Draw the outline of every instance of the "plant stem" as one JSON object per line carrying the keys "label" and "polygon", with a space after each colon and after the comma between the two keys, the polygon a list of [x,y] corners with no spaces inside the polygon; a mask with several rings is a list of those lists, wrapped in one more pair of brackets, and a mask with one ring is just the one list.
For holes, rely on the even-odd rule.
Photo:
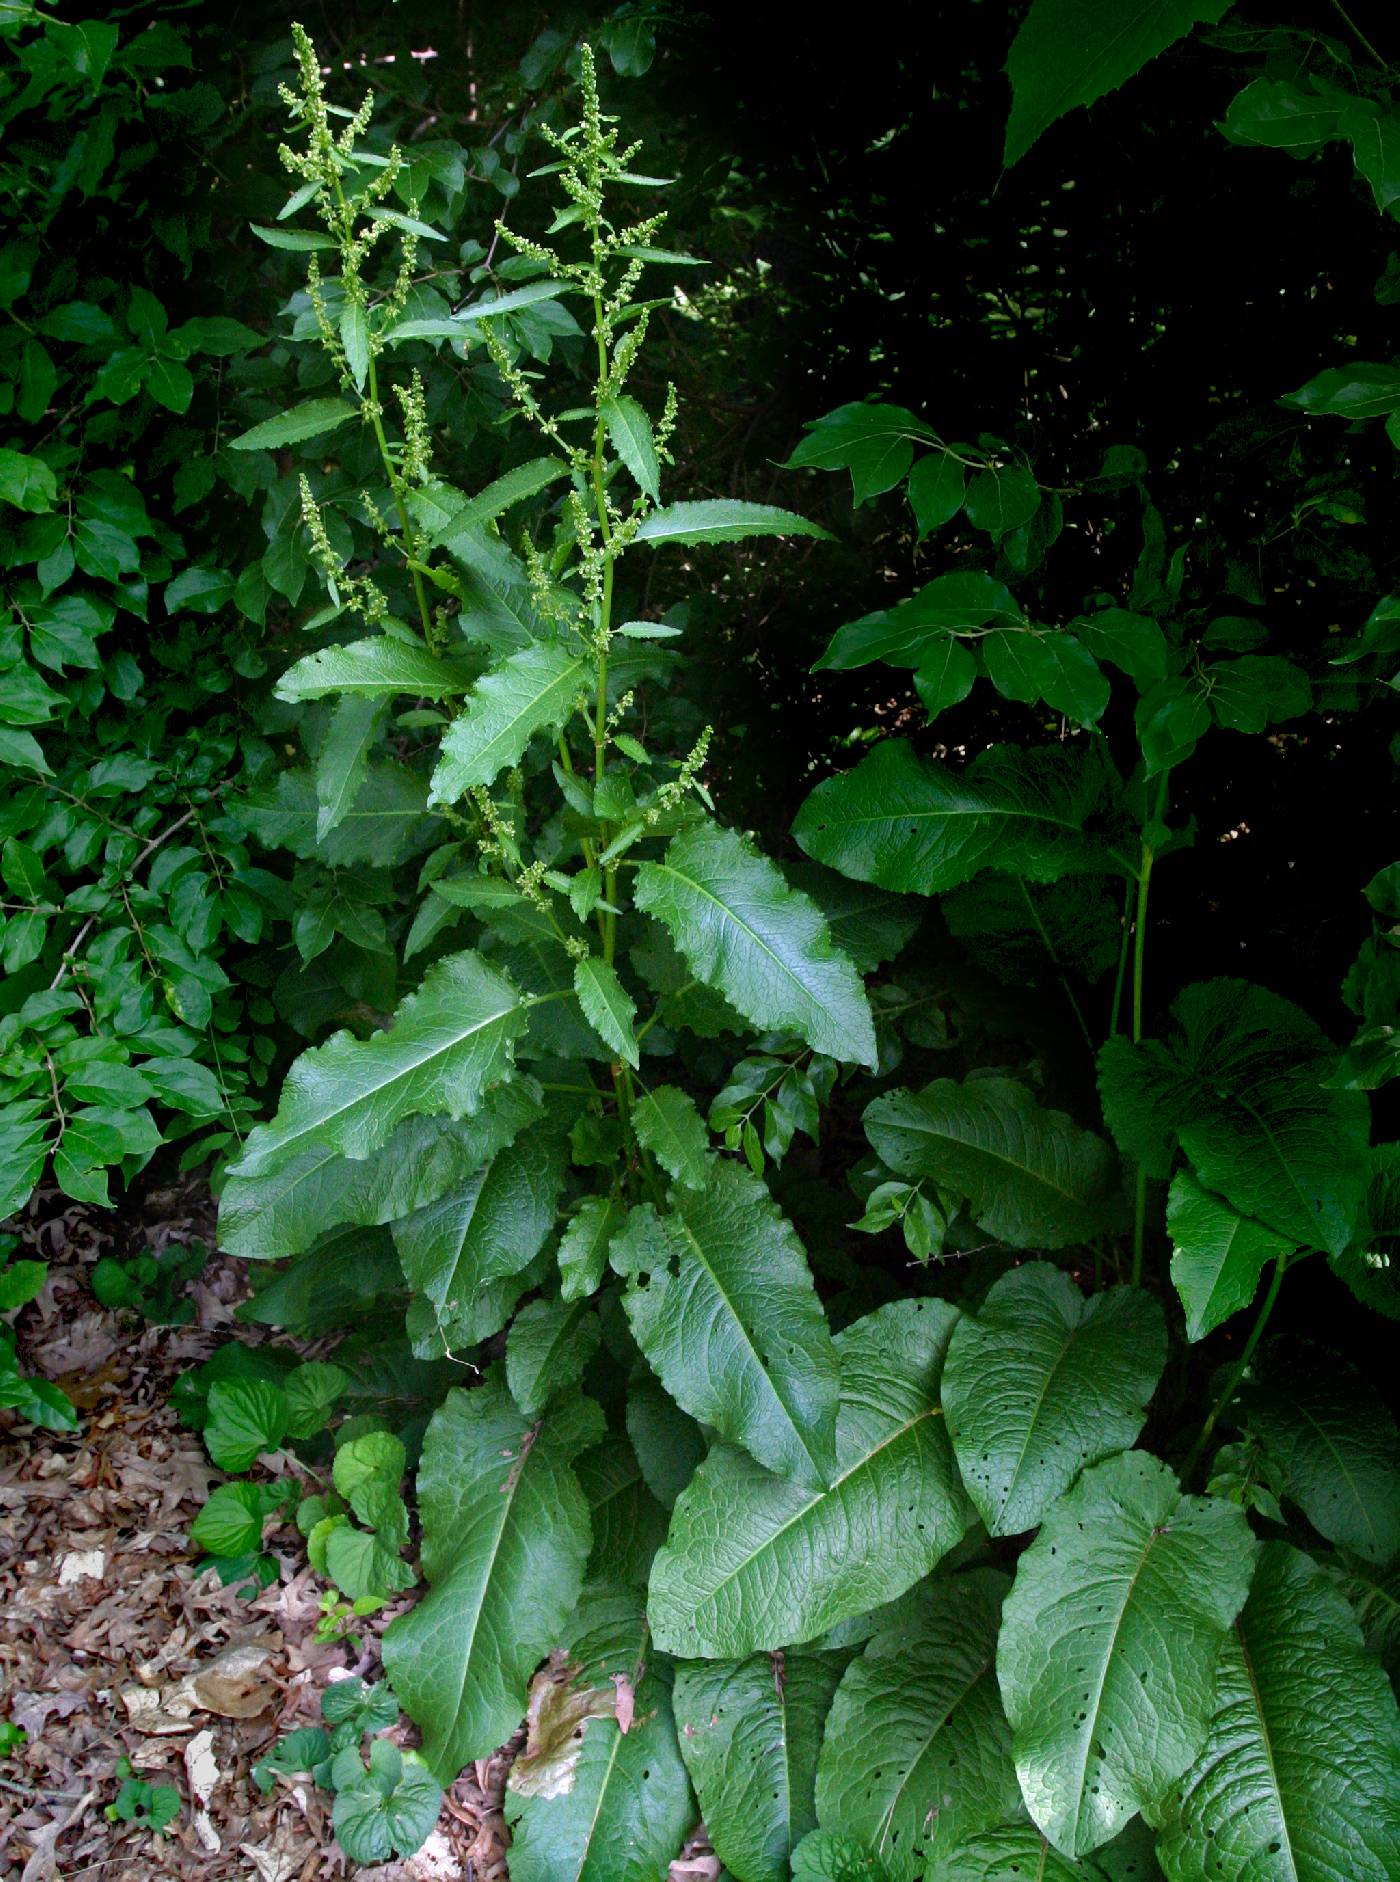
{"label": "plant stem", "polygon": [[[1140,1044],[1142,1034],[1145,953],[1148,899],[1158,831],[1165,813],[1169,773],[1162,773],[1151,817],[1143,828],[1133,933],[1132,1018],[1131,1037],[1134,1045]],[[1146,1218],[1147,1176],[1145,1169],[1140,1164],[1136,1173],[1131,1281],[1135,1287],[1142,1283]]]}
{"label": "plant stem", "polygon": [[1283,1251],[1276,1257],[1269,1287],[1250,1333],[1221,1393],[1211,1408],[1181,1472],[1182,1487],[1187,1485],[1221,1415],[1232,1399],[1258,1345],[1276,1302],[1289,1261],[1289,1251]]}
{"label": "plant stem", "polygon": [[1340,0],[1331,0],[1334,9],[1358,43],[1383,71],[1389,72],[1391,68],[1389,63],[1360,29]]}

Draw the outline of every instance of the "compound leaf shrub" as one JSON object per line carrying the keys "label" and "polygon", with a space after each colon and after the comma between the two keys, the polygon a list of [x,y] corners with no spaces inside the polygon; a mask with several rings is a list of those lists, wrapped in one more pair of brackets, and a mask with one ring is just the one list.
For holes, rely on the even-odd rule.
{"label": "compound leaf shrub", "polygon": [[[1369,1385],[1334,1359],[1262,1341],[1285,1274],[1305,1259],[1369,1297],[1395,1227],[1390,1156],[1368,1144],[1374,1055],[1344,1059],[1309,1017],[1270,991],[1225,976],[1185,987],[1158,1036],[1144,992],[1150,884],[1192,834],[1171,820],[1171,782],[1198,745],[1357,702],[1379,676],[1361,660],[1344,677],[1189,588],[1134,451],[1056,492],[1008,445],[956,446],[903,406],[850,405],[813,424],[793,467],[851,472],[858,500],[905,488],[919,535],[958,528],[961,553],[908,600],[839,629],[821,663],[828,675],[885,663],[936,719],[992,689],[1028,735],[959,763],[925,756],[908,726],[811,792],[794,827],[806,861],[768,856],[713,803],[681,611],[653,598],[716,543],[821,531],[768,504],[666,501],[675,396],[648,412],[634,370],[648,333],[647,270],[679,267],[583,53],[581,121],[545,131],[563,203],[543,235],[500,225],[514,268],[456,313],[414,300],[416,246],[440,233],[420,200],[385,208],[403,155],[373,144],[366,111],[334,123],[312,47],[299,33],[287,240],[308,257],[303,331],[322,356],[290,412],[259,415],[238,448],[300,452],[299,544],[326,591],[277,690],[311,760],[267,784],[251,808],[265,835],[335,883],[337,936],[394,898],[356,900],[356,876],[413,872],[413,916],[390,972],[362,979],[350,1023],[302,1054],[222,1189],[224,1245],[279,1267],[251,1308],[324,1328],[404,1302],[409,1350],[349,1340],[310,1377],[277,1348],[234,1349],[188,1381],[184,1409],[231,1462],[337,1428],[330,1489],[295,1506],[310,1557],[352,1606],[423,1584],[383,1637],[384,1666],[428,1767],[387,1769],[344,1773],[336,1819],[369,1850],[401,1849],[432,1791],[526,1726],[506,1797],[516,1877],[661,1878],[698,1815],[736,1882],[1194,1876],[1249,1882],[1389,1876],[1399,1865],[1400,1715],[1377,1652],[1393,1657],[1397,1431]],[[1064,625],[1044,621],[1035,579],[1075,499],[1131,505],[1143,547],[1122,582]],[[493,385],[506,443],[496,475],[474,494],[437,469],[452,402],[429,411],[422,377],[444,346]],[[264,1526],[292,1505],[240,1484],[204,1528],[256,1580]],[[548,308],[588,372],[586,395],[531,369],[515,311]],[[1194,1351],[1262,1297],[1253,1325],[1218,1379]],[[287,990],[307,1037],[345,1016],[307,974]],[[1084,1042],[1068,1050],[1045,1021],[1055,987]],[[356,480],[318,482],[316,450],[335,446]],[[417,1447],[415,1538],[399,1482]],[[1037,989],[1019,1009],[996,977]]]}

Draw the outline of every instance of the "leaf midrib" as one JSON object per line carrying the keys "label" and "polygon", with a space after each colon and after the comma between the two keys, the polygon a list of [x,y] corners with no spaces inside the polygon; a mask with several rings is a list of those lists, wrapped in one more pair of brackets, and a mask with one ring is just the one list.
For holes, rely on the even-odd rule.
{"label": "leaf midrib", "polygon": [[956,1136],[950,1129],[915,1123],[899,1126],[912,1133],[919,1132],[937,1142],[945,1142],[973,1155],[984,1157],[1014,1172],[1078,1209],[1088,1208],[1087,1199],[1072,1190],[1064,1188],[1042,1172],[1020,1163],[1003,1151]]}
{"label": "leaf midrib", "polygon": [[972,1675],[944,1707],[937,1721],[924,1737],[916,1754],[910,1761],[907,1771],[897,1786],[880,1820],[877,1847],[881,1855],[885,1853],[886,1840],[895,1812],[919,1765],[958,1709],[966,1703],[970,1695],[994,1664],[994,1648],[981,1662]]}
{"label": "leaf midrib", "polygon": [[[768,943],[731,905],[722,901],[694,877],[686,874],[667,861],[663,860],[648,865],[659,874],[667,874],[711,903],[761,951],[769,957],[791,983],[804,1007],[817,1004],[812,994],[797,974]],[[819,1008],[826,1017],[825,1008]]]}
{"label": "leaf midrib", "polygon": [[1279,1824],[1283,1833],[1284,1843],[1290,1874],[1297,1882],[1298,1872],[1293,1850],[1293,1839],[1289,1827],[1270,1734],[1260,1691],[1240,1616],[1233,1625],[1239,1643],[1241,1658],[1258,1724],[1260,1744],[1267,1762],[1273,1792],[1277,1803]]}
{"label": "leaf midrib", "polygon": [[[523,703],[518,710],[481,743],[461,754],[451,749],[445,736],[443,746],[444,759],[464,766],[493,761],[496,747],[511,740],[522,723],[541,710],[543,704],[566,685],[571,685],[586,663],[582,657],[575,657],[568,667],[558,671]],[[490,679],[505,679],[505,668],[511,664],[508,660],[501,668],[485,676],[472,696],[471,706],[480,701],[485,709],[489,709],[492,695],[486,684]],[[471,726],[469,705],[467,713],[454,722],[453,731],[461,728],[463,742],[468,743]],[[522,651],[534,653],[534,648]]]}

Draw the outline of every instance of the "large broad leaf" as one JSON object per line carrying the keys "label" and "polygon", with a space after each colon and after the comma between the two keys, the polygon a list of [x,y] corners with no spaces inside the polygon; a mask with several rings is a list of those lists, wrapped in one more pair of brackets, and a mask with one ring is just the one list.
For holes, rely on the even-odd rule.
{"label": "large broad leaf", "polygon": [[351,806],[327,834],[315,774],[308,766],[278,772],[273,782],[249,793],[238,807],[259,840],[268,846],[284,848],[301,859],[315,859],[334,869],[366,863],[387,869],[432,844],[441,827],[437,819],[427,815],[427,793],[423,778],[400,764],[372,762]]}
{"label": "large broad leaf", "polygon": [[666,1512],[650,1491],[631,1444],[626,1438],[611,1432],[605,1442],[579,1459],[577,1474],[587,1502],[593,1529],[593,1548],[589,1564],[589,1576],[601,1576],[645,1589],[653,1558],[666,1533]]}
{"label": "large broad leaf", "polygon": [[528,1131],[437,1199],[394,1224],[393,1233],[407,1281],[416,1298],[434,1318],[449,1348],[471,1345],[495,1330],[482,1320],[483,1309],[496,1303],[491,1285],[520,1275],[540,1251],[552,1226],[565,1172],[564,1141],[552,1130]]}
{"label": "large broad leaf", "polygon": [[896,891],[931,895],[957,886],[989,867],[1037,881],[1050,881],[1073,871],[1102,870],[1113,866],[1105,847],[1085,832],[1085,825],[1104,805],[1104,776],[1097,764],[1051,747],[1023,752],[1007,746],[992,747],[959,773],[924,760],[903,740],[882,741],[853,771],[825,780],[803,801],[792,831],[807,854],[848,876]]}
{"label": "large broad leaf", "polygon": [[985,1231],[1019,1248],[1052,1248],[1089,1239],[1105,1226],[1115,1159],[1103,1140],[1077,1127],[1065,1113],[1042,1108],[1023,1085],[1009,1078],[989,1077],[964,1082],[939,1078],[918,1094],[901,1088],[874,1100],[862,1115],[867,1137],[886,1164],[907,1181],[923,1181],[966,1198],[970,1213]]}
{"label": "large broad leaf", "polygon": [[896,1624],[879,1632],[843,1676],[826,1728],[816,1779],[819,1820],[858,1837],[898,1882],[919,1882],[930,1852],[1017,1814],[1020,1798],[1007,1723],[995,1679],[996,1642],[1007,1578],[993,1570],[974,1570],[955,1577],[937,1577],[916,1591],[917,1598]]}
{"label": "large broad leaf", "polygon": [[792,1850],[817,1823],[814,1788],[823,1723],[844,1664],[844,1655],[790,1653],[684,1665],[677,1672],[674,1701],[681,1748],[715,1852],[738,1882],[787,1882]]}
{"label": "large broad leaf", "polygon": [[318,698],[331,694],[375,698],[404,694],[438,700],[467,692],[475,675],[475,668],[456,658],[435,655],[426,648],[382,635],[339,646],[324,648],[295,662],[282,676],[275,689],[278,697],[291,702]]}
{"label": "large broad leaf", "polygon": [[421,1602],[391,1625],[383,1639],[384,1664],[396,1696],[423,1733],[423,1757],[445,1785],[474,1758],[487,1756],[511,1735],[525,1711],[527,1685],[537,1662],[560,1635],[578,1597],[590,1543],[589,1512],[571,1463],[603,1434],[603,1415],[587,1398],[569,1399],[534,1424],[518,1411],[502,1383],[490,1379],[475,1389],[451,1391],[429,1424],[416,1485],[423,1530],[422,1567],[431,1589]]}
{"label": "large broad leaf", "polygon": [[1279,996],[1240,980],[1224,979],[1189,985],[1171,1007],[1177,1030],[1167,1044],[1152,1039],[1136,1047],[1121,1038],[1110,1040],[1100,1055],[1100,1087],[1106,1119],[1122,1150],[1154,1175],[1168,1174],[1173,1143],[1178,1140],[1204,1186],[1222,1195],[1232,1206],[1300,1245],[1338,1251],[1350,1240],[1367,1179],[1368,1105],[1363,1093],[1323,1089],[1322,1081],[1335,1063],[1336,1051],[1305,1013]]}
{"label": "large broad leaf", "polygon": [[400,1122],[410,1115],[468,1116],[480,1107],[487,1088],[512,1070],[513,1041],[525,1025],[531,1001],[473,952],[445,957],[430,968],[417,992],[403,1000],[390,1027],[361,1042],[345,1031],[298,1057],[288,1074],[275,1118],[252,1132],[234,1169],[239,1176],[267,1175],[307,1150],[332,1149],[351,1158],[365,1158],[383,1145]]}
{"label": "large broad leaf", "polygon": [[897,955],[916,932],[926,910],[916,898],[893,896],[873,887],[853,882],[835,872],[808,860],[784,864],[784,873],[792,884],[812,899],[826,918],[833,942],[863,975]]}
{"label": "large broad leaf", "polygon": [[1295,392],[1282,397],[1280,403],[1294,407],[1310,415],[1333,415],[1355,420],[1386,415],[1400,409],[1400,366],[1355,362],[1345,366],[1326,369]]}
{"label": "large broad leaf", "polygon": [[1250,1391],[1245,1403],[1247,1421],[1281,1471],[1284,1495],[1299,1506],[1319,1534],[1370,1562],[1384,1565],[1400,1554],[1400,1443],[1395,1420],[1378,1394],[1350,1365],[1312,1348],[1298,1346],[1271,1355],[1261,1382]]}
{"label": "large broad leaf", "polygon": [[[531,1700],[530,1736],[512,1774],[505,1812],[512,1827],[511,1882],[660,1882],[693,1822],[693,1806],[664,1678],[646,1671],[648,1645],[640,1595],[603,1584],[587,1588],[562,1642],[564,1667],[538,1674]],[[625,1691],[632,1699],[635,1714],[624,1731],[617,1715]]]}
{"label": "large broad leaf", "polygon": [[1293,1248],[1295,1243],[1250,1217],[1241,1215],[1222,1199],[1204,1188],[1188,1168],[1173,1177],[1167,1204],[1167,1230],[1172,1243],[1171,1275],[1184,1309],[1188,1341],[1197,1341],[1252,1302],[1264,1267]]}
{"label": "large broad leaf", "polygon": [[1251,1593],[1221,1656],[1216,1678],[1216,1707],[1205,1748],[1158,1815],[1158,1857],[1170,1882],[1384,1882],[1400,1873],[1400,1714],[1383,1669],[1365,1652],[1351,1608],[1316,1564],[1281,1541],[1263,1547]]}
{"label": "large broad leaf", "polygon": [[1069,1277],[1048,1263],[1032,1263],[1004,1275],[991,1289],[976,1318],[964,1317],[955,1330],[944,1371],[943,1398],[948,1428],[967,1490],[992,1535],[1014,1535],[1034,1527],[1083,1467],[1134,1444],[1166,1359],[1166,1329],[1159,1303],[1140,1289],[1117,1287],[1084,1299]]}
{"label": "large broad leaf", "polygon": [[851,475],[855,505],[892,488],[908,472],[913,461],[915,439],[928,444],[936,438],[929,425],[905,408],[886,403],[848,403],[805,425],[807,436],[798,444],[783,469],[816,468],[828,471],[847,469]]}
{"label": "large broad leaf", "polygon": [[1013,1591],[1007,1599],[998,1654],[998,1676],[1013,1735],[1015,1759],[1026,1809],[1062,1853],[1075,1857],[1108,1841],[1135,1813],[1157,1801],[1198,1755],[1205,1741],[1214,1701],[1214,1669],[1221,1643],[1247,1595],[1256,1549],[1242,1511],[1218,1498],[1183,1497],[1169,1467],[1144,1453],[1128,1452],[1091,1467],[1048,1512],[1037,1538],[1018,1561]]}
{"label": "large broad leaf", "polygon": [[[926,1882],[1022,1882],[1108,1882],[1118,1882],[1093,1858],[1071,1860],[1052,1847],[1033,1824],[1021,1822],[981,1831],[937,1850],[926,1873]],[[1141,1871],[1146,1879],[1152,1872]]]}
{"label": "large broad leaf", "polygon": [[613,1266],[630,1279],[624,1303],[634,1337],[673,1398],[691,1415],[747,1449],[772,1471],[815,1488],[827,1484],[836,1466],[835,1432],[838,1385],[837,1357],[801,1243],[760,1179],[736,1163],[717,1161],[702,1189],[673,1188],[664,1216],[647,1205],[636,1208],[609,1250]]}
{"label": "large broad leaf", "polygon": [[894,1302],[850,1326],[835,1339],[843,1377],[836,1436],[838,1470],[830,1489],[815,1492],[772,1475],[732,1445],[715,1445],[676,1505],[668,1538],[653,1567],[649,1611],[658,1646],[684,1657],[739,1657],[814,1640],[837,1622],[894,1599],[929,1571],[964,1534],[969,1512],[944,1427],[938,1395],[941,1366],[957,1310],[935,1299]]}
{"label": "large broad leaf", "polygon": [[656,546],[673,543],[691,545],[735,541],[758,535],[801,535],[831,541],[829,532],[805,518],[781,508],[730,499],[707,499],[679,503],[655,510],[641,523],[632,540]]}
{"label": "large broad leaf", "polygon": [[775,865],[749,847],[737,834],[707,820],[675,836],[661,862],[644,862],[636,874],[636,905],[663,922],[698,980],[722,993],[737,1010],[761,1029],[796,1032],[817,1051],[874,1068],[876,1059],[873,1024],[861,981],[850,962],[834,948],[824,917],[807,896],[789,886]]}
{"label": "large broad leaf", "polygon": [[1006,131],[1004,165],[1011,168],[1054,121],[1075,107],[1086,106],[1118,88],[1198,23],[1217,23],[1231,0],[1034,0],[1011,47],[1007,67],[1014,97]]}
{"label": "large broad leaf", "polygon": [[483,676],[443,738],[440,756],[432,776],[430,803],[454,803],[472,786],[489,786],[503,770],[519,761],[534,733],[563,724],[587,687],[593,667],[592,658],[561,647],[541,644],[523,648]]}
{"label": "large broad leaf", "polygon": [[348,1159],[332,1148],[312,1146],[266,1174],[230,1175],[219,1198],[220,1247],[245,1259],[275,1259],[303,1252],[325,1231],[341,1224],[368,1226],[389,1223],[433,1201],[466,1178],[543,1112],[535,1081],[517,1078],[491,1088],[476,1116],[458,1121],[413,1116],[398,1127],[381,1150],[361,1159]]}

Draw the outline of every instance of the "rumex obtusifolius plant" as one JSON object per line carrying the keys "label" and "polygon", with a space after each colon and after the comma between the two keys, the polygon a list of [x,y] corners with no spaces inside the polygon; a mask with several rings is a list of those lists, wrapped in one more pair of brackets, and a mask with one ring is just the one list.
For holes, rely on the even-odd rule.
{"label": "rumex obtusifolius plant", "polygon": [[[530,1725],[508,1798],[515,1878],[660,1876],[699,1811],[736,1877],[1081,1875],[1205,1875],[1219,1846],[1235,1874],[1278,1873],[1285,1835],[1306,1837],[1315,1874],[1387,1873],[1398,1853],[1384,1804],[1396,1772],[1395,1703],[1343,1594],[1302,1544],[1318,1537],[1385,1571],[1400,1541],[1384,1414],[1349,1380],[1347,1415],[1266,1374],[1250,1402],[1250,1435],[1200,1495],[1138,1442],[1169,1358],[1167,1315],[1146,1285],[1153,1182],[1195,1183],[1208,1224],[1179,1245],[1245,1296],[1308,1249],[1344,1255],[1361,1229],[1353,1175],[1317,1167],[1318,1136],[1363,1155],[1358,1094],[1322,1088],[1326,1042],[1284,1001],[1217,983],[1183,994],[1172,1038],[1145,1035],[1141,937],[1153,864],[1169,845],[1164,792],[1120,779],[1102,754],[1003,748],[943,776],[896,740],[815,792],[797,827],[813,861],[781,868],[723,823],[705,788],[706,740],[668,620],[633,618],[636,566],[655,549],[814,529],[760,505],[660,501],[675,402],[650,415],[627,389],[648,325],[643,270],[669,263],[656,219],[626,206],[655,187],[602,110],[586,53],[579,124],[549,137],[562,204],[546,241],[500,232],[527,265],[506,292],[579,312],[598,363],[588,403],[561,409],[506,336],[506,295],[430,320],[407,311],[420,217],[384,207],[395,154],[363,153],[364,114],[333,123],[305,37],[289,168],[317,218],[308,294],[339,388],[247,433],[251,450],[362,425],[379,458],[359,497],[380,553],[348,567],[309,482],[303,519],[330,603],[312,629],[329,639],[282,675],[284,701],[334,701],[316,781],[329,835],[392,739],[393,811],[423,862],[414,934],[422,979],[393,1012],[304,1053],[223,1189],[224,1245],[327,1277],[393,1250],[419,1360],[485,1369],[431,1410],[416,1479],[423,1595],[384,1635],[385,1668],[439,1782]],[[1027,886],[1030,929],[1111,938],[1112,1036],[1104,1105],[1119,1148],[1046,1103],[909,951],[927,897],[970,886],[961,932],[1004,934],[1003,877]],[[938,699],[926,656],[1092,725],[1107,705],[1096,648],[1145,690],[1172,679],[1174,571],[1149,552],[1137,609],[1073,635],[1033,630],[1000,575],[952,572],[915,606],[843,631],[842,650],[907,655]],[[314,1560],[352,1600],[377,1600],[408,1580],[403,1443],[358,1421],[340,1428],[333,1493],[297,1510]],[[406,346],[483,347],[534,451],[475,496],[442,483]],[[351,1376],[336,1367],[201,1381],[206,1438],[231,1469],[325,1424]],[[789,1175],[792,1143],[854,1097],[870,1150],[849,1174],[869,1232],[899,1224],[922,1267],[884,1297],[830,1228],[848,1199]],[[1043,507],[1035,477],[994,450],[951,454],[933,434],[920,500],[960,457],[970,525],[1029,566],[1045,541],[1006,545]],[[871,425],[926,436],[911,414],[859,406],[817,426],[805,461],[852,467]],[[206,1545],[256,1555],[271,1505],[225,1495]],[[1033,899],[1074,876],[1118,881],[1109,923]],[[1360,1500],[1328,1497],[1315,1431],[1343,1444]],[[1174,1277],[1200,1337],[1231,1309],[1194,1275]],[[404,267],[384,293],[365,289],[365,256],[400,240]],[[1157,780],[1185,753],[1157,743],[1146,713],[1143,773]],[[927,1053],[967,1075],[918,1080]],[[1082,1289],[1096,1266],[1133,1283]],[[897,961],[871,999],[861,978]]]}

